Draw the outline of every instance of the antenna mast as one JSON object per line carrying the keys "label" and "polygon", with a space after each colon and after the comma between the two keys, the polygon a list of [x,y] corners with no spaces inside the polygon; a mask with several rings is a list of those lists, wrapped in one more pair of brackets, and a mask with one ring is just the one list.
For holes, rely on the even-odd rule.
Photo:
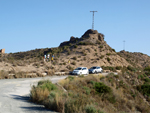
{"label": "antenna mast", "polygon": [[123,41],[124,43],[124,47],[123,48],[125,52],[125,40]]}
{"label": "antenna mast", "polygon": [[92,28],[94,31],[94,13],[98,11],[91,11],[89,12],[93,12],[93,17],[92,24]]}

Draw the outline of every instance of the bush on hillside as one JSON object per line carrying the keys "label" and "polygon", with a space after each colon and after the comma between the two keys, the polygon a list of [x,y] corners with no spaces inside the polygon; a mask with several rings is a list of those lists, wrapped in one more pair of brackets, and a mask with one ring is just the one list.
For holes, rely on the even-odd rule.
{"label": "bush on hillside", "polygon": [[150,66],[146,67],[145,67],[144,71],[149,71],[150,73]]}
{"label": "bush on hillside", "polygon": [[111,88],[107,86],[103,83],[99,82],[96,82],[94,86],[95,89],[97,93],[101,94],[99,95],[104,94],[111,93],[112,92]]}
{"label": "bush on hillside", "polygon": [[137,70],[133,67],[129,66],[126,68],[131,71],[135,71]]}
{"label": "bush on hillside", "polygon": [[116,70],[121,70],[122,67],[120,66],[116,66]]}
{"label": "bush on hillside", "polygon": [[107,56],[107,60],[109,63],[111,59],[108,57]]}
{"label": "bush on hillside", "polygon": [[93,43],[89,42],[79,42],[78,46],[79,45],[95,45]]}
{"label": "bush on hillside", "polygon": [[145,84],[137,86],[137,90],[139,91],[144,95],[150,96],[150,84]]}
{"label": "bush on hillside", "polygon": [[33,102],[39,103],[43,101],[48,98],[50,91],[55,90],[57,90],[57,86],[53,84],[52,83],[51,81],[47,80],[41,80],[43,81],[39,81],[37,85],[37,87],[33,86],[30,92],[30,97]]}

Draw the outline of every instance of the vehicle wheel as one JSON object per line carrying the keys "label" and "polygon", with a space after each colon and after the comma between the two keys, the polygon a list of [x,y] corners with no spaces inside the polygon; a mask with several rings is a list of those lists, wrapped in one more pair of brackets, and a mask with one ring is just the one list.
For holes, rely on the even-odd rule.
{"label": "vehicle wheel", "polygon": [[95,71],[95,75],[96,74],[99,72]]}

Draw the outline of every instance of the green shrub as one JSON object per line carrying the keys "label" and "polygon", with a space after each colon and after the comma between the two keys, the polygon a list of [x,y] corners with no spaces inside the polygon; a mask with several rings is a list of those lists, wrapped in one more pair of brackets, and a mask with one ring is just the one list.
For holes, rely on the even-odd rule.
{"label": "green shrub", "polygon": [[107,86],[103,83],[99,82],[96,82],[94,87],[97,93],[99,93],[101,95],[102,94],[111,93],[112,92],[111,88]]}
{"label": "green shrub", "polygon": [[71,99],[73,98],[68,98],[66,103],[65,104],[65,113],[83,113],[85,110],[85,106],[89,104],[91,104],[91,100],[89,98],[85,98],[88,97],[82,94],[75,94],[74,92],[73,97],[75,98]]}
{"label": "green shrub", "polygon": [[145,77],[147,77],[147,75],[145,74],[142,75]]}
{"label": "green shrub", "polygon": [[86,92],[87,95],[89,95],[91,91],[89,87],[84,86],[83,88]]}
{"label": "green shrub", "polygon": [[71,42],[70,44],[69,42],[69,46],[72,46]]}
{"label": "green shrub", "polygon": [[127,69],[131,71],[135,71],[136,69],[134,67],[128,66]]}
{"label": "green shrub", "polygon": [[114,75],[115,78],[119,78],[119,75]]}
{"label": "green shrub", "polygon": [[38,87],[39,87],[44,90],[47,89],[49,90],[47,91],[56,90],[57,89],[56,85],[52,84],[52,82],[48,80],[42,80],[44,81],[39,81],[38,83]]}
{"label": "green shrub", "polygon": [[74,48],[77,48],[79,46],[75,45],[74,44]]}
{"label": "green shrub", "polygon": [[108,62],[111,60],[108,56],[107,59]]}
{"label": "green shrub", "polygon": [[149,82],[150,84],[150,78],[145,78],[144,80],[145,82]]}
{"label": "green shrub", "polygon": [[115,49],[112,49],[112,51],[116,52]]}
{"label": "green shrub", "polygon": [[68,69],[72,71],[74,70],[73,67],[69,66],[67,66]]}
{"label": "green shrub", "polygon": [[67,54],[70,55],[70,51],[69,50]]}
{"label": "green shrub", "polygon": [[150,66],[146,67],[145,67],[144,71],[149,71],[150,73]]}
{"label": "green shrub", "polygon": [[145,70],[145,74],[149,76],[150,74],[150,66],[146,67],[145,66],[144,72]]}
{"label": "green shrub", "polygon": [[63,64],[64,65],[66,65],[65,61]]}
{"label": "green shrub", "polygon": [[77,60],[77,57],[74,57],[71,59],[76,60]]}
{"label": "green shrub", "polygon": [[93,85],[95,85],[96,82],[95,81],[91,81],[89,82]]}
{"label": "green shrub", "polygon": [[[107,70],[109,70],[115,72],[116,71],[115,67],[108,66],[104,67],[106,66],[102,66],[102,69]],[[111,74],[112,74],[112,73],[111,72]]]}
{"label": "green shrub", "polygon": [[79,42],[79,45],[95,45],[93,43],[89,42]]}
{"label": "green shrub", "polygon": [[99,48],[103,48],[103,45],[100,45]]}
{"label": "green shrub", "polygon": [[143,79],[145,77],[142,75],[138,75],[138,79]]}
{"label": "green shrub", "polygon": [[76,62],[74,61],[70,64],[75,65],[76,65]]}
{"label": "green shrub", "polygon": [[97,44],[99,44],[100,46],[101,42],[97,40],[96,43]]}
{"label": "green shrub", "polygon": [[150,74],[150,72],[148,71],[146,71],[145,73],[148,77]]}
{"label": "green shrub", "polygon": [[105,54],[109,56],[112,54],[110,53]]}
{"label": "green shrub", "polygon": [[71,81],[75,79],[73,78],[75,77],[71,76],[66,77]]}
{"label": "green shrub", "polygon": [[120,66],[116,66],[116,70],[121,70],[122,67]]}
{"label": "green shrub", "polygon": [[84,57],[83,60],[86,60],[86,57]]}
{"label": "green shrub", "polygon": [[40,86],[46,83],[52,84],[51,83],[51,81],[47,80],[42,80],[38,82],[37,86]]}
{"label": "green shrub", "polygon": [[115,103],[116,102],[116,98],[115,97],[112,93],[106,96],[107,100],[111,103]]}
{"label": "green shrub", "polygon": [[104,55],[102,55],[101,54],[100,59],[103,59],[104,57]]}
{"label": "green shrub", "polygon": [[81,56],[78,56],[78,58],[81,58]]}
{"label": "green shrub", "polygon": [[85,108],[86,113],[97,113],[97,112],[96,108],[92,105],[87,105]]}
{"label": "green shrub", "polygon": [[150,84],[142,84],[144,85],[137,86],[137,90],[139,91],[144,95],[150,96]]}

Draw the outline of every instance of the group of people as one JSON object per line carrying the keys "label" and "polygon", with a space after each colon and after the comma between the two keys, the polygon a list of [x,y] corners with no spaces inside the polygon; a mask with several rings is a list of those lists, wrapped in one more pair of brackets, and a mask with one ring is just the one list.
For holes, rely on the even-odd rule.
{"label": "group of people", "polygon": [[54,53],[50,58],[50,54],[45,55],[47,54],[45,54],[44,57],[44,62],[47,61],[47,62],[51,60],[53,63],[54,57]]}

